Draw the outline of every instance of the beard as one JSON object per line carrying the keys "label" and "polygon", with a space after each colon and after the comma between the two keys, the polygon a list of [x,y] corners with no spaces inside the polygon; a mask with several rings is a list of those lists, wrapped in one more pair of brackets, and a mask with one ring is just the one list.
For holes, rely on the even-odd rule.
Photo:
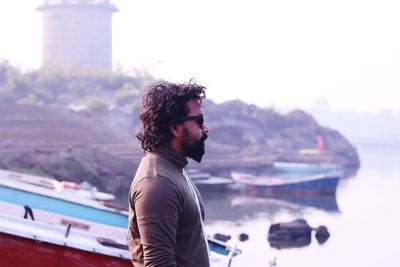
{"label": "beard", "polygon": [[208,137],[207,134],[203,134],[203,136],[198,140],[193,139],[189,137],[189,132],[185,129],[184,128],[185,134],[184,132],[185,137],[182,146],[185,152],[186,156],[194,160],[199,163],[200,163],[205,152],[205,141]]}

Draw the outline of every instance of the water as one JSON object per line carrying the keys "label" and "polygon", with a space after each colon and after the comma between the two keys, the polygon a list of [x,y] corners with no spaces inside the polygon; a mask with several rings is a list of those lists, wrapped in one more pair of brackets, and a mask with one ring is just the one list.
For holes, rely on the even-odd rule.
{"label": "water", "polygon": [[[362,166],[355,176],[340,181],[335,198],[329,197],[318,200],[308,199],[301,201],[297,199],[282,199],[266,200],[262,198],[249,197],[227,193],[220,195],[203,193],[207,215],[206,224],[207,233],[211,235],[217,233],[230,234],[243,252],[233,260],[232,266],[270,266],[269,262],[276,258],[277,266],[300,266],[317,267],[360,266],[366,267],[379,266],[397,266],[400,259],[400,233],[398,229],[400,222],[400,150],[360,150],[360,154]],[[326,225],[331,235],[325,244],[319,245],[313,235],[310,245],[301,248],[279,249],[270,247],[267,239],[269,226],[273,223],[286,222],[303,217],[313,227],[321,225]],[[249,240],[245,242],[238,242],[237,235],[246,232],[249,236]]]}

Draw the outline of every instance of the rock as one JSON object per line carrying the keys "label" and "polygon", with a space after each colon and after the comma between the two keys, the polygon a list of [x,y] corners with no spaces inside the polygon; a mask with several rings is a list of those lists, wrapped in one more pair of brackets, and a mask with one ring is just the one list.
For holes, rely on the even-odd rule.
{"label": "rock", "polygon": [[327,227],[323,226],[319,226],[316,230],[315,236],[319,244],[324,244],[330,236],[330,232],[329,234]]}
{"label": "rock", "polygon": [[326,226],[320,226],[316,229],[309,226],[307,222],[303,219],[298,219],[291,222],[274,224],[270,225],[268,236],[268,240],[271,246],[279,249],[284,248],[302,247],[311,244],[311,236],[312,230],[316,230],[315,236],[319,244],[322,244],[326,242],[330,235]]}
{"label": "rock", "polygon": [[249,235],[244,233],[243,233],[239,234],[239,235],[238,239],[243,242],[243,241],[247,241],[249,239]]}
{"label": "rock", "polygon": [[301,247],[309,245],[311,241],[311,232],[312,228],[308,225],[306,221],[302,219],[299,219],[291,222],[285,223],[272,224],[269,229],[268,236],[268,241],[271,246],[279,249],[284,248]]}
{"label": "rock", "polygon": [[290,240],[297,239],[310,236],[312,228],[308,225],[306,221],[302,219],[301,219],[296,220],[291,222],[285,223],[272,224],[270,227],[268,235],[268,239],[275,240]]}
{"label": "rock", "polygon": [[231,236],[230,235],[226,235],[219,233],[215,233],[213,237],[218,240],[225,242],[231,239]]}

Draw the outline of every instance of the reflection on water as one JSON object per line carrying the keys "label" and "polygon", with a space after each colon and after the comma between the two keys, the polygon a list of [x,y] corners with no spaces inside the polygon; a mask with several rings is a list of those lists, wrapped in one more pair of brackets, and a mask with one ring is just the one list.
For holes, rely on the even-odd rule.
{"label": "reflection on water", "polygon": [[[202,192],[203,199],[206,211],[206,229],[209,235],[217,233],[232,235],[232,240],[229,241],[231,245],[237,244],[238,248],[242,250],[242,254],[236,257],[232,263],[232,267],[243,266],[268,266],[268,262],[276,260],[281,267],[281,255],[271,250],[279,251],[279,253],[307,248],[315,246],[315,243],[320,247],[323,242],[311,242],[314,238],[309,234],[299,238],[278,240],[269,239],[268,232],[269,227],[275,222],[283,222],[288,220],[306,218],[315,211],[329,215],[340,215],[340,213],[335,194],[329,195],[277,195],[266,197],[255,194],[232,192]],[[241,242],[239,236],[244,233],[249,235],[249,240]],[[318,221],[311,224],[314,227],[327,223],[324,221]],[[295,266],[291,264],[283,266]],[[286,213],[286,217],[281,216]]]}
{"label": "reflection on water", "polygon": [[[360,150],[361,162],[361,167],[354,177],[345,178],[340,181],[335,196],[283,196],[265,197],[257,195],[241,194],[237,192],[213,193],[202,193],[206,211],[206,232],[211,235],[218,232],[232,236],[231,244],[237,243],[237,247],[242,250],[242,254],[235,257],[231,267],[248,266],[254,267],[269,266],[269,262],[276,262],[278,267],[291,266],[326,267],[349,266],[373,267],[378,266],[392,266],[400,260],[400,249],[398,245],[400,238],[400,232],[396,230],[400,224],[400,190],[400,150],[375,149],[373,150]],[[326,243],[322,245],[312,239],[310,244],[298,248],[284,249],[277,249],[268,242],[268,229],[272,224],[291,221],[304,218],[313,227],[324,225],[328,228],[331,235]],[[249,240],[242,242],[238,241],[238,237],[241,232],[249,235]]]}
{"label": "reflection on water", "polygon": [[237,222],[243,220],[248,220],[262,215],[272,219],[276,213],[283,211],[287,212],[295,216],[302,217],[304,211],[309,208],[313,208],[331,213],[340,213],[336,199],[336,195],[277,195],[265,197],[256,194],[246,193],[218,192],[202,192],[203,201],[207,211],[207,222],[219,220],[225,220]]}

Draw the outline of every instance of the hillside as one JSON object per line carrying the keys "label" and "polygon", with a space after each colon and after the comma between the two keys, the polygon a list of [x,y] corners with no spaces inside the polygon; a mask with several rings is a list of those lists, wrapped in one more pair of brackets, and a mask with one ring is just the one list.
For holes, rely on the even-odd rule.
{"label": "hillside", "polygon": [[[130,181],[140,160],[142,153],[134,135],[138,128],[136,115],[127,114],[121,111],[111,111],[92,114],[84,112],[78,113],[61,109],[34,106],[3,104],[0,109],[0,168],[26,171],[49,176],[58,179],[78,182],[87,181],[95,185],[100,189],[116,194],[122,204],[124,203]],[[207,122],[211,130],[206,145],[206,154],[201,164],[191,162],[189,167],[221,175],[229,175],[231,170],[238,169],[256,172],[268,171],[274,161],[320,162],[320,161],[340,164],[352,170],[360,165],[356,150],[339,132],[320,126],[311,116],[300,110],[294,111],[284,115],[238,101],[232,101],[217,105],[211,101],[206,101],[205,108]],[[325,146],[325,155],[299,155],[299,149],[316,149],[316,140],[319,135],[323,137]]]}
{"label": "hillside", "polygon": [[[356,149],[336,130],[320,126],[312,116],[298,109],[287,114],[281,114],[269,109],[263,109],[236,100],[217,105],[210,101],[207,101],[205,110],[208,123],[211,129],[209,141],[207,147],[210,153],[206,155],[205,162],[211,166],[217,161],[232,161],[229,167],[244,168],[248,167],[259,169],[268,168],[273,161],[320,162],[326,162],[339,164],[348,168],[358,168],[360,163]],[[300,154],[300,150],[317,150],[317,140],[318,136],[322,137],[325,149],[324,155],[306,154]],[[249,166],[244,166],[243,162],[247,162]]]}
{"label": "hillside", "polygon": [[[108,127],[84,116],[65,110],[44,107],[4,104],[0,106],[0,168],[10,169],[48,176],[61,180],[67,180],[77,182],[88,181],[102,190],[116,194],[122,204],[126,199],[127,189],[141,153],[138,146],[129,142],[127,134],[115,131]],[[116,151],[123,151],[130,150],[131,159],[127,160],[112,153]],[[133,160],[135,155],[137,160]]]}
{"label": "hillside", "polygon": [[[139,127],[138,117],[140,97],[145,84],[154,83],[154,78],[146,74],[131,76],[120,73],[68,73],[47,67],[25,73],[5,62],[0,62],[0,168],[24,171],[77,182],[88,181],[102,190],[116,194],[121,203],[125,203],[130,182],[142,155],[142,151],[135,137]],[[189,168],[194,168],[217,175],[229,176],[231,171],[239,169],[254,172],[269,172],[274,161],[324,162],[340,164],[350,170],[358,169],[360,163],[356,149],[338,131],[321,126],[312,116],[298,109],[287,114],[280,114],[270,109],[264,109],[238,101],[231,101],[220,104],[208,100],[204,102],[206,121],[211,130],[206,145],[206,154],[201,164],[190,162]],[[300,153],[306,151],[316,151],[317,138],[324,141],[324,154]]]}

